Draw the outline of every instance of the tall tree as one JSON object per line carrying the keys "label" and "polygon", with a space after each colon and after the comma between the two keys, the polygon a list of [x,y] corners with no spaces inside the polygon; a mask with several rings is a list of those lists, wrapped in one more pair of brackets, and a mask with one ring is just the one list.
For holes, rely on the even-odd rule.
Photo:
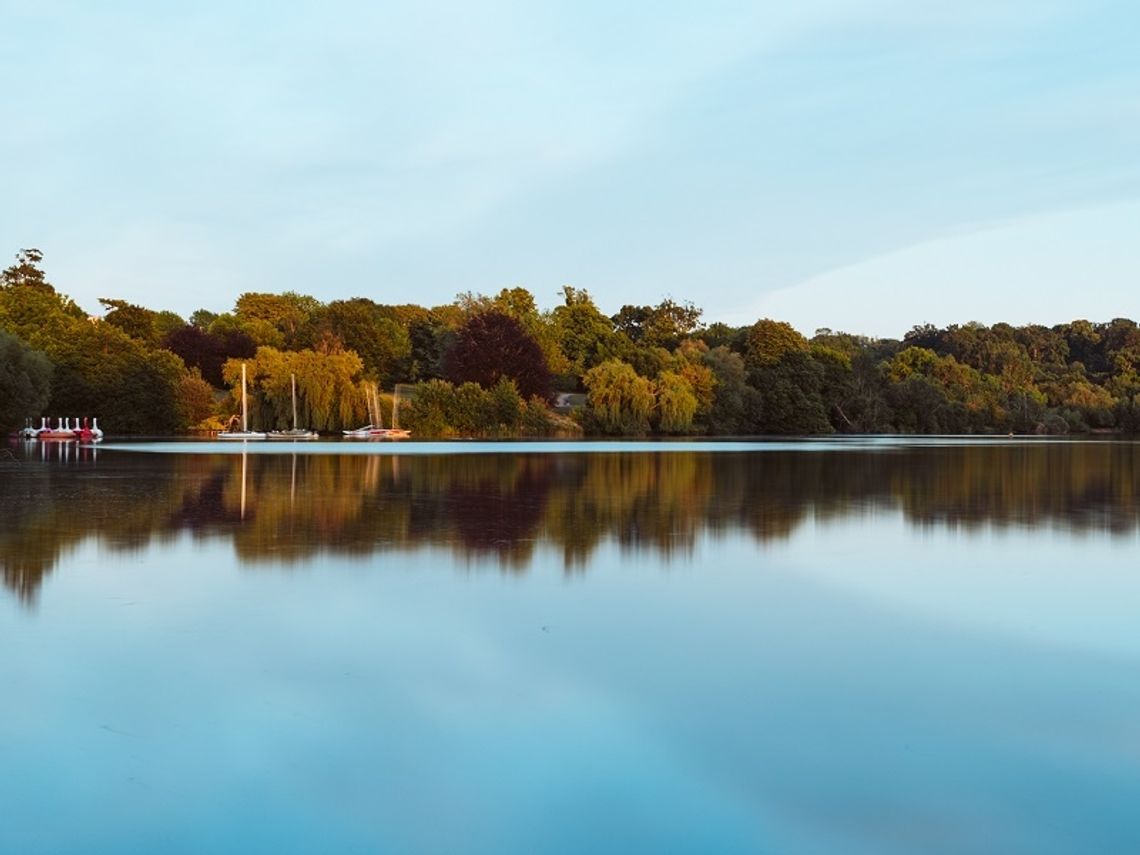
{"label": "tall tree", "polygon": [[251,338],[236,328],[222,333],[210,333],[196,325],[185,325],[167,334],[162,341],[162,346],[182,358],[188,367],[199,370],[203,379],[218,389],[225,385],[221,367],[231,358],[252,358],[256,351],[256,346]]}
{"label": "tall tree", "polygon": [[551,314],[551,323],[555,335],[569,364],[569,370],[577,377],[581,377],[587,370],[605,359],[607,349],[614,337],[613,322],[600,311],[587,291],[566,286],[562,290],[564,298],[563,305],[556,307]]}
{"label": "tall tree", "polygon": [[746,342],[745,361],[749,370],[773,366],[780,362],[786,355],[796,352],[806,352],[809,348],[806,338],[787,323],[764,318],[758,321],[749,329]]}
{"label": "tall tree", "polygon": [[246,332],[260,345],[298,349],[312,344],[314,318],[320,306],[320,302],[310,296],[290,291],[280,294],[248,292],[241,295],[236,302],[234,314]]}
{"label": "tall tree", "polygon": [[41,266],[43,255],[38,249],[28,248],[16,253],[16,263],[0,272],[0,287],[12,288],[19,287],[33,288],[50,292],[54,292],[54,288],[46,279],[45,274]]}
{"label": "tall tree", "polygon": [[99,302],[108,309],[103,321],[117,327],[131,337],[150,344],[156,344],[158,337],[156,323],[158,312],[119,299],[99,298]]}
{"label": "tall tree", "polygon": [[53,367],[46,355],[31,348],[16,337],[0,328],[0,434],[22,425],[24,418],[41,416],[50,396],[50,384]]}
{"label": "tall tree", "polygon": [[513,380],[524,399],[533,396],[548,398],[551,390],[551,376],[542,349],[534,338],[527,334],[518,320],[502,312],[491,310],[473,314],[457,332],[455,343],[445,357],[444,364],[447,377],[455,383],[475,382],[486,388],[491,388],[503,377]]}
{"label": "tall tree", "polygon": [[355,351],[363,361],[366,373],[386,386],[398,380],[412,351],[408,330],[396,320],[390,308],[381,306],[366,298],[332,301],[318,313],[320,330],[335,335],[347,349]]}

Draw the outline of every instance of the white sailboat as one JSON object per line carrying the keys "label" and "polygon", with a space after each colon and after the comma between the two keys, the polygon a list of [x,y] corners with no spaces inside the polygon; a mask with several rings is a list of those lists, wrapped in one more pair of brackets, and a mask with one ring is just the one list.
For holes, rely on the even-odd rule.
{"label": "white sailboat", "polygon": [[399,428],[399,384],[396,384],[394,388],[392,419],[392,428],[389,430],[388,437],[394,439],[403,439],[410,438],[411,434],[410,430]]}
{"label": "white sailboat", "polygon": [[243,361],[242,366],[242,416],[241,421],[242,427],[241,431],[223,431],[218,433],[218,439],[227,440],[263,440],[267,439],[267,433],[248,431],[248,417],[246,383],[246,366]]}
{"label": "white sailboat", "polygon": [[[374,409],[373,398],[376,389],[370,386],[366,392],[366,403],[368,410],[369,423],[357,429],[342,431],[346,438],[357,439],[368,439],[374,437],[374,432],[383,429],[377,400]],[[377,428],[377,422],[382,426]]]}
{"label": "white sailboat", "polygon": [[295,374],[291,374],[292,405],[293,425],[292,429],[281,431],[272,431],[267,434],[268,440],[314,440],[319,438],[317,432],[307,429],[298,428],[296,388]]}
{"label": "white sailboat", "polygon": [[389,428],[384,428],[377,387],[374,383],[369,390],[367,397],[369,409],[370,424],[358,429],[343,432],[347,438],[375,439],[404,439],[410,437],[410,431],[399,429],[398,424],[398,386],[393,403],[393,426]]}

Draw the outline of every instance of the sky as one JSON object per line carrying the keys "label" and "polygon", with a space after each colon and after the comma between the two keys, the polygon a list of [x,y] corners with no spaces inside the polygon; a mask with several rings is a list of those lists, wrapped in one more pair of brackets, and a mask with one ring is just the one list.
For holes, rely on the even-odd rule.
{"label": "sky", "polygon": [[325,301],[362,295],[383,303],[445,304],[461,292],[524,286],[550,309],[566,283],[589,291],[605,312],[671,297],[701,306],[705,320],[744,325],[764,316],[787,320],[808,335],[819,327],[897,338],[917,323],[1054,322],[1140,316],[1140,50],[1140,6],[1123,0],[966,0],[953,4],[890,0],[804,0],[796,3],[422,2],[79,2],[0,2],[0,58],[5,130],[0,139],[0,260],[24,247],[40,248],[50,281],[93,313],[104,296],[180,312],[228,310],[243,291],[300,291]]}

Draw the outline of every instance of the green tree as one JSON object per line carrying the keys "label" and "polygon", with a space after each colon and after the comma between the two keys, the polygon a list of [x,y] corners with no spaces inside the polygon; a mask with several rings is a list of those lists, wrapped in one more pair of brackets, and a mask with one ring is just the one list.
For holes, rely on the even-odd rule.
{"label": "green tree", "polygon": [[633,343],[650,347],[660,347],[669,350],[676,348],[684,339],[694,334],[699,326],[702,310],[688,302],[678,303],[667,297],[656,306],[642,306],[624,305],[612,319],[615,329],[625,334]]}
{"label": "green tree", "polygon": [[670,350],[677,348],[684,340],[694,334],[699,327],[702,310],[689,302],[678,303],[667,297],[654,307],[644,325],[644,342],[650,346],[661,347]]}
{"label": "green tree", "polygon": [[244,331],[259,344],[290,349],[300,349],[312,345],[314,337],[313,322],[321,303],[313,297],[290,291],[280,294],[248,292],[241,295],[235,305],[234,314]]}
{"label": "green tree", "polygon": [[761,398],[761,413],[759,427],[762,433],[807,435],[832,432],[833,428],[828,418],[822,392],[825,370],[807,353],[797,348],[785,352],[777,362],[765,364],[749,373],[749,383],[759,391]]}
{"label": "green tree", "polygon": [[562,351],[569,363],[569,370],[578,381],[586,371],[605,359],[607,348],[615,337],[612,321],[600,311],[587,291],[564,285],[563,291],[564,303],[553,310],[551,320],[554,334],[561,345]]}
{"label": "green tree", "polygon": [[834,429],[842,431],[857,431],[858,427],[847,414],[847,409],[852,409],[851,405],[854,392],[854,379],[850,357],[846,353],[818,343],[813,343],[810,348],[810,357],[822,370],[820,385],[820,393],[826,413]]}
{"label": "green tree", "polygon": [[182,374],[176,388],[177,407],[182,424],[191,427],[200,424],[210,417],[214,410],[215,399],[213,386],[205,380],[196,368]]}
{"label": "green tree", "polygon": [[110,324],[81,322],[74,325],[67,338],[51,344],[47,353],[56,365],[49,411],[60,416],[97,416],[107,432],[133,434],[169,434],[185,427],[178,404],[177,388],[186,368],[178,357],[168,351],[151,349]]}
{"label": "green tree", "polygon": [[46,279],[45,274],[41,266],[43,255],[38,249],[28,248],[16,253],[16,263],[0,272],[0,287],[7,288],[30,288],[54,293],[55,289]]}
{"label": "green tree", "polygon": [[356,352],[363,361],[366,374],[387,386],[401,379],[412,351],[412,345],[408,330],[396,318],[393,311],[364,298],[355,298],[350,300],[332,301],[318,313],[318,328],[335,336],[345,348]]}
{"label": "green tree", "polygon": [[46,351],[51,343],[66,338],[77,322],[86,322],[86,314],[69,298],[60,294],[47,282],[38,266],[39,254],[25,256],[33,251],[24,251],[18,264],[0,274],[0,325],[35,348]]}
{"label": "green tree", "polygon": [[734,327],[721,322],[714,322],[706,327],[698,334],[711,350],[723,346],[737,353],[744,353],[749,327]]}
{"label": "green tree", "polygon": [[760,403],[759,392],[747,384],[744,360],[739,354],[722,345],[711,349],[702,359],[715,377],[714,395],[708,418],[708,433],[715,435],[742,435],[752,433],[759,417]]}
{"label": "green tree", "polygon": [[108,310],[102,321],[118,328],[131,337],[151,345],[156,345],[159,339],[156,322],[158,313],[123,300],[107,298],[99,298],[99,302],[103,304]]}
{"label": "green tree", "polygon": [[46,355],[31,348],[16,337],[0,328],[0,434],[22,425],[25,418],[40,416],[49,400],[51,388],[52,364]]}

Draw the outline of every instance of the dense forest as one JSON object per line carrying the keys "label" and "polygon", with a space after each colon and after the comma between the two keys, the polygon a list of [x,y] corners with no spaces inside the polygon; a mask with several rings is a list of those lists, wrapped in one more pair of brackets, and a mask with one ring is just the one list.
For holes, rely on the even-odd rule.
{"label": "dense forest", "polygon": [[[95,318],[49,284],[39,251],[26,248],[0,276],[0,429],[10,430],[30,418],[96,416],[110,434],[160,434],[221,427],[237,406],[241,364],[248,366],[252,424],[261,430],[290,425],[292,376],[296,378],[302,425],[329,432],[357,426],[369,420],[369,390],[401,388],[399,420],[418,437],[589,435],[719,435],[857,433],[1062,433],[1101,430],[1135,431],[1140,423],[1140,330],[1132,320],[1076,321],[1055,326],[966,323],[947,327],[917,326],[896,341],[822,329],[809,339],[779,320],[760,319],[748,327],[703,322],[701,308],[668,298],[653,306],[624,305],[614,316],[605,315],[586,291],[565,286],[558,307],[543,312],[526,288],[505,289],[495,296],[465,293],[443,306],[387,305],[362,297],[325,303],[300,293],[244,293],[229,312],[196,311],[190,318],[103,297],[104,316]],[[392,398],[385,395],[383,419],[391,419]]]}

